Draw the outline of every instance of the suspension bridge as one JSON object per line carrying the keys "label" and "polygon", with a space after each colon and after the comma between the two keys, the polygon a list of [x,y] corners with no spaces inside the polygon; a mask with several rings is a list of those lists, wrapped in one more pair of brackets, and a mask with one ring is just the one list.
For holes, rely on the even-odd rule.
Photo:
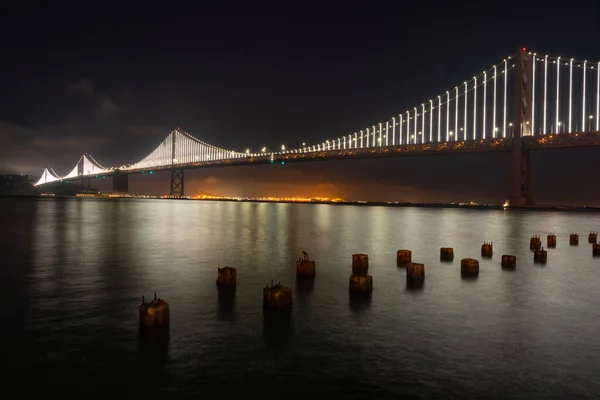
{"label": "suspension bridge", "polygon": [[464,153],[497,151],[512,152],[510,174],[511,182],[509,200],[510,206],[524,206],[533,205],[530,174],[530,153],[535,149],[600,146],[600,62],[577,61],[572,58],[553,57],[532,52],[522,48],[514,55],[504,59],[499,63],[421,104],[383,121],[346,135],[327,139],[320,143],[270,151],[264,148],[257,152],[226,149],[213,146],[178,128],[174,130],[146,157],[134,164],[111,167],[103,166],[87,153],[82,155],[72,171],[63,177],[48,166],[35,186],[56,182],[81,180],[84,187],[89,187],[91,179],[113,176],[113,193],[128,193],[128,174],[150,174],[167,170],[171,172],[170,196],[184,196],[184,173],[186,169],[339,159]]}

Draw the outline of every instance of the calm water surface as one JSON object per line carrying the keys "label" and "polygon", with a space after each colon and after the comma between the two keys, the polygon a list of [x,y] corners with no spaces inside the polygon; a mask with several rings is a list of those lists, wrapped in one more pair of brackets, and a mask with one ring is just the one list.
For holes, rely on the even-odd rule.
{"label": "calm water surface", "polygon": [[[4,199],[0,199],[0,291],[5,370],[24,397],[34,394],[121,394],[137,397],[158,394],[170,398],[301,398],[309,394],[337,395],[341,398],[431,398],[596,399],[600,397],[600,306],[600,260],[593,260],[586,233],[600,228],[600,216],[592,214],[543,213],[442,209],[110,199]],[[169,341],[139,336],[137,309],[143,295],[151,297],[155,291],[172,306]],[[347,293],[352,253],[368,252],[375,290],[370,301],[351,302]],[[262,286],[272,279],[295,288],[292,318],[264,317],[262,307]],[[426,279],[422,290],[407,289],[404,269],[395,267],[395,253],[400,248],[412,249],[413,261],[425,263]],[[548,264],[535,266],[528,245],[531,234],[555,232],[559,238],[557,248],[548,250]],[[294,263],[303,249],[318,263],[314,287],[296,286]],[[239,269],[236,297],[219,296],[215,283],[218,268],[228,265]],[[480,276],[473,281],[460,278],[460,259],[466,256],[480,259]],[[518,265],[515,271],[500,269],[501,254],[516,254]],[[482,241],[494,241],[494,257],[488,261],[479,257]],[[439,247],[454,246],[455,262],[439,262]],[[579,247],[568,246],[568,235],[572,230],[581,234]]]}

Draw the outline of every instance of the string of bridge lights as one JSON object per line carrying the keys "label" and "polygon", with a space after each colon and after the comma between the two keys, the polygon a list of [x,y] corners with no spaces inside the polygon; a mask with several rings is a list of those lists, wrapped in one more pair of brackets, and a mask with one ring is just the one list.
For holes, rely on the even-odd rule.
{"label": "string of bridge lights", "polygon": [[[437,142],[442,142],[442,109],[446,106],[445,141],[458,140],[461,132],[464,140],[469,139],[469,98],[472,92],[473,105],[472,110],[473,117],[472,139],[477,139],[478,128],[477,124],[478,110],[477,94],[483,86],[483,106],[481,112],[482,120],[481,135],[484,140],[488,133],[488,104],[488,83],[492,82],[493,86],[492,125],[491,138],[506,137],[513,124],[507,121],[508,74],[516,65],[508,63],[515,55],[504,58],[502,63],[494,66],[460,85],[433,99],[386,121],[354,133],[354,139],[351,135],[307,147],[304,142],[301,148],[290,152],[299,152],[379,146],[387,145],[418,143],[418,138],[423,143],[427,143],[426,124],[426,115],[429,114],[429,143],[435,142],[433,129],[434,110],[438,110],[437,121]],[[540,57],[536,53],[528,52],[532,59],[532,120],[528,131],[543,134],[558,133],[564,125],[560,119],[560,82],[560,66],[569,66],[569,81],[568,120],[566,128],[569,132],[573,132],[573,68],[580,68],[583,72],[581,111],[581,130],[586,131],[586,120],[589,125],[587,130],[591,130],[591,121],[595,119],[596,130],[600,130],[600,61],[596,64],[572,59],[561,63],[561,57],[554,58],[547,55]],[[548,130],[548,105],[549,101],[548,78],[548,63],[556,65],[556,91],[555,118],[553,128]],[[592,80],[586,81],[588,70],[596,70],[596,114],[587,114],[588,108],[586,103],[587,83]],[[543,75],[543,113],[540,126],[536,125],[535,97],[537,88],[536,75]],[[503,78],[502,86],[501,135],[497,126],[498,118],[498,77]],[[454,130],[450,129],[451,102],[454,102]],[[463,107],[463,125],[459,128],[459,107]],[[536,64],[544,64],[543,74],[537,71]],[[422,131],[417,128],[420,116]],[[267,153],[266,147],[262,147],[262,153]],[[404,126],[406,130],[406,141],[403,130]],[[396,126],[400,132],[396,136]],[[412,131],[410,121],[414,122]],[[390,125],[392,128],[390,144]],[[464,104],[460,104],[464,97]],[[283,144],[282,151],[286,151]]]}
{"label": "string of bridge lights", "polygon": [[[507,99],[509,91],[508,74],[516,67],[512,63],[513,55],[461,84],[432,99],[387,120],[348,135],[310,146],[303,142],[301,147],[288,150],[283,144],[280,151],[268,152],[266,145],[257,153],[248,149],[244,152],[222,149],[204,142],[179,128],[174,130],[146,157],[134,164],[124,165],[119,168],[106,168],[87,153],[82,156],[71,173],[62,179],[50,166],[44,170],[43,176],[52,175],[53,180],[63,179],[75,173],[79,176],[78,165],[85,157],[91,162],[93,173],[111,172],[117,169],[134,170],[181,163],[208,162],[226,159],[231,159],[294,153],[302,153],[325,150],[349,149],[395,145],[457,141],[470,139],[477,140],[479,131],[483,140],[489,135],[493,138],[505,138],[514,125],[508,121]],[[600,62],[592,63],[559,57],[542,56],[529,52],[532,62],[531,78],[532,116],[526,131],[543,135],[573,131],[573,125],[578,123],[574,110],[574,101],[581,102],[581,131],[590,130],[594,121],[596,131],[600,131]],[[561,104],[561,70],[568,66],[568,105]],[[574,98],[574,78],[574,72],[577,68],[582,71],[581,97]],[[588,114],[588,99],[591,103],[595,96],[595,114]],[[536,110],[536,93],[542,95],[541,110]],[[560,120],[561,112],[565,113],[565,106],[567,115],[567,126]],[[548,86],[554,83],[555,99],[551,99],[552,91]],[[551,82],[551,73],[556,73],[555,81]],[[540,114],[541,121],[536,120],[536,111]],[[492,98],[491,105],[487,102],[490,93]],[[596,86],[594,94],[593,81],[595,76]],[[174,147],[176,157],[172,158]],[[491,129],[488,120],[491,116]],[[437,125],[434,133],[434,120]]]}

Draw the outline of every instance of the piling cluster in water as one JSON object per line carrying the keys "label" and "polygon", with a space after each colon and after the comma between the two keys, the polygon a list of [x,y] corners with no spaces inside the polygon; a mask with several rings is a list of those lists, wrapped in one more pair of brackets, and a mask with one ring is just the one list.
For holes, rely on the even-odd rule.
{"label": "piling cluster in water", "polygon": [[[369,263],[369,254],[352,254],[352,266],[349,281],[349,291],[351,295],[370,295],[373,289],[373,277],[368,275]],[[142,296],[142,303],[139,307],[140,328],[164,328],[169,326],[169,306],[167,302],[157,297],[155,292],[154,300],[148,303]],[[263,288],[263,307],[268,310],[289,310],[292,306],[292,290],[286,286],[272,281]],[[423,285],[425,278],[425,264],[412,261],[412,251],[405,249],[400,249],[396,253],[397,267],[405,267],[407,285]],[[301,256],[296,263],[296,275],[298,280],[312,282],[316,275],[316,262],[308,259],[308,254],[303,250]],[[235,290],[237,282],[237,269],[227,266],[223,268],[218,268],[217,285],[221,288]],[[534,263],[546,264],[548,253],[542,246],[540,236],[535,234],[530,239],[530,250],[532,250]],[[462,258],[460,264],[462,277],[474,277],[479,275],[479,260],[471,258]],[[594,257],[600,256],[600,245],[597,241],[598,231],[591,231],[588,236],[588,241],[592,246],[592,253]],[[454,259],[454,249],[449,247],[441,247],[440,252],[440,261],[451,263]],[[501,268],[516,269],[516,255],[505,255],[501,257]],[[491,258],[493,254],[493,242],[484,242],[481,247],[481,258]],[[557,238],[555,233],[547,234],[547,248],[556,248]],[[572,232],[569,236],[569,245],[574,246],[579,246],[579,235]]]}

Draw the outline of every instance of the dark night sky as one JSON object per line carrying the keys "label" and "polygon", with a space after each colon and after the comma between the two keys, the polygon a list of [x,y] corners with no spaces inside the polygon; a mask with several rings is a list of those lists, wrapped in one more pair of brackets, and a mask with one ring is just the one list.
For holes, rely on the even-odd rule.
{"label": "dark night sky", "polygon": [[[600,60],[600,2],[584,0],[575,3],[543,2],[521,5],[504,0],[461,4],[454,2],[412,2],[395,9],[289,8],[204,9],[103,7],[16,9],[4,8],[0,20],[0,40],[3,55],[0,69],[0,172],[40,173],[47,164],[61,173],[68,173],[83,152],[90,151],[103,165],[133,163],[151,151],[177,125],[210,144],[236,149],[289,146],[347,134],[408,109],[487,68],[524,46],[542,53],[593,60]],[[508,186],[508,158],[507,154],[405,158],[217,169],[189,172],[187,184],[189,194],[199,189],[225,195],[340,195],[351,199],[431,201],[469,200],[502,202]],[[540,202],[600,203],[600,189],[592,183],[600,149],[537,152],[534,157],[535,191]],[[167,176],[151,178],[133,177],[129,185],[134,191],[168,192]]]}

